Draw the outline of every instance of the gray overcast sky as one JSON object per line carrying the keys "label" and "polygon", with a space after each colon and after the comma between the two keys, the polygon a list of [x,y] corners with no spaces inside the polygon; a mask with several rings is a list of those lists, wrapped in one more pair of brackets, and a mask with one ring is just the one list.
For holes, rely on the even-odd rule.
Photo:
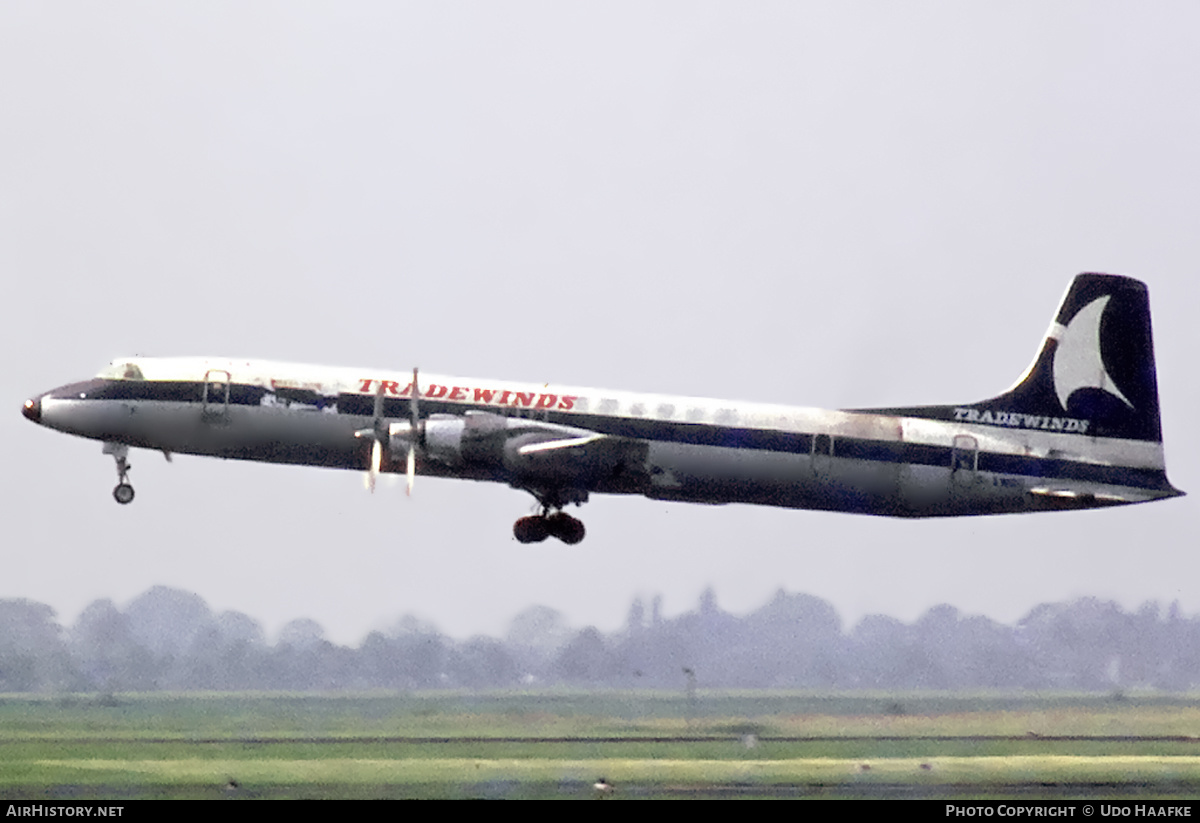
{"label": "gray overcast sky", "polygon": [[[749,611],[781,587],[830,599],[849,624],[875,611],[909,620],[937,602],[1011,622],[1038,602],[1095,594],[1131,607],[1153,598],[1200,612],[1197,500],[1200,307],[1200,5],[1190,2],[830,3],[17,2],[0,3],[0,262],[5,529],[0,594],[51,603],[68,622],[95,597],[126,601],[156,583],[197,591],[216,609],[242,609],[274,630],[293,617],[314,617],[341,643],[404,613],[420,614],[451,634],[498,633],[521,607],[538,602],[563,610],[574,624],[616,628],[633,596],[662,593],[669,614],[687,610],[710,583],[724,609]],[[109,496],[116,472],[98,444],[36,428],[18,415],[24,397],[94,373],[117,355],[214,354],[381,367],[830,407],[974,401],[1004,390],[1028,363],[1070,276],[1088,270],[1136,275],[1150,283],[1170,479],[1193,496],[1147,506],[1067,514],[908,522],[740,506],[717,508],[598,496],[581,511],[590,535],[580,547],[516,545],[510,527],[533,500],[504,486],[421,479],[411,501],[398,483],[367,496],[356,473],[134,453],[135,505],[118,508]]]}

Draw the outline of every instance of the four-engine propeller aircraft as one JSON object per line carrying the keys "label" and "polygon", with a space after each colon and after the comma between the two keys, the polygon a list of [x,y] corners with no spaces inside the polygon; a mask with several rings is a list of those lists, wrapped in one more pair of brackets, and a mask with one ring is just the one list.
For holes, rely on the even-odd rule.
{"label": "four-engine propeller aircraft", "polygon": [[50,428],[103,441],[118,466],[114,499],[125,505],[134,498],[127,459],[129,447],[231,458],[366,470],[371,489],[379,472],[405,472],[411,489],[416,474],[502,482],[533,494],[541,513],[516,520],[514,535],[523,544],[555,537],[571,545],[583,539],[585,527],[562,509],[585,502],[591,493],[640,494],[650,498],[713,504],[734,502],[907,517],[972,515],[1085,508],[1149,501],[1182,494],[1166,478],[1147,291],[1143,282],[1114,275],[1082,274],[1073,280],[1031,366],[1010,390],[992,399],[959,405],[837,411],[430,375],[211,358],[133,358],[117,360],[93,380],[66,385],[25,401],[24,416]]}

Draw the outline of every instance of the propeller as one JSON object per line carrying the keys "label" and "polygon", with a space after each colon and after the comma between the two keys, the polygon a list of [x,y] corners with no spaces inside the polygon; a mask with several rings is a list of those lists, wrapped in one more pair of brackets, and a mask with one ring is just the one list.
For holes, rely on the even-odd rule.
{"label": "propeller", "polygon": [[406,464],[407,494],[411,496],[415,479],[415,469],[416,451],[422,439],[422,432],[419,415],[418,369],[414,367],[410,405],[410,420],[388,425],[384,419],[384,385],[382,380],[376,393],[373,412],[373,424],[371,428],[355,431],[355,438],[372,440],[372,446],[369,467],[364,479],[366,488],[373,493],[381,467],[383,451],[393,436],[409,441]]}
{"label": "propeller", "polygon": [[355,431],[355,438],[372,440],[372,446],[369,466],[364,481],[366,489],[373,493],[376,485],[376,481],[381,468],[383,449],[388,437],[388,429],[383,420],[384,394],[384,386],[382,380],[375,396],[372,428]]}
{"label": "propeller", "polygon": [[418,369],[414,366],[410,404],[410,423],[412,434],[409,440],[409,447],[407,456],[406,475],[407,480],[406,495],[411,496],[415,480],[415,457],[416,441],[419,436],[419,407]]}

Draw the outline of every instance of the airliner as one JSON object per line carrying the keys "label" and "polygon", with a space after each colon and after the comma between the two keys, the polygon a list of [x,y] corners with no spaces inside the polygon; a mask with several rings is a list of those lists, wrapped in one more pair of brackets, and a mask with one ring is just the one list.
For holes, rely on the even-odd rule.
{"label": "airliner", "polygon": [[743,503],[902,517],[935,517],[1082,509],[1144,502],[1182,495],[1166,478],[1147,287],[1137,279],[1088,272],[1073,278],[1030,367],[1008,391],[990,399],[964,404],[831,411],[778,405],[522,383],[370,368],[342,368],[223,358],[120,358],[92,379],[65,385],[25,401],[23,415],[41,426],[103,442],[117,469],[116,502],[127,505],[134,499],[128,456],[130,447],[175,453],[361,470],[372,491],[379,473],[404,473],[410,494],[416,474],[504,483],[536,498],[538,513],[518,519],[512,532],[521,544],[555,538],[569,545],[584,539],[584,525],[563,509],[586,502],[591,494],[637,494],[653,499],[710,504]]}

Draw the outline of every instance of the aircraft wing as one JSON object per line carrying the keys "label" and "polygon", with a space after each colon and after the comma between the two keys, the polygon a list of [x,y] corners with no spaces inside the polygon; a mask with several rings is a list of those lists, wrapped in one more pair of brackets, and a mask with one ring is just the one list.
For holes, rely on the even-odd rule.
{"label": "aircraft wing", "polygon": [[554,439],[522,445],[517,450],[519,455],[524,456],[546,452],[557,451],[567,449],[577,449],[606,438],[606,436],[598,433],[589,433],[578,436]]}
{"label": "aircraft wing", "polygon": [[644,475],[646,445],[638,441],[536,419],[472,411],[464,415],[432,414],[424,423],[424,455],[449,466],[477,469],[520,488],[546,490],[595,490],[612,485],[613,479]]}
{"label": "aircraft wing", "polygon": [[512,483],[522,487],[587,489],[605,485],[610,478],[644,469],[645,444],[585,429],[526,419],[505,418],[504,466],[512,473]]}

